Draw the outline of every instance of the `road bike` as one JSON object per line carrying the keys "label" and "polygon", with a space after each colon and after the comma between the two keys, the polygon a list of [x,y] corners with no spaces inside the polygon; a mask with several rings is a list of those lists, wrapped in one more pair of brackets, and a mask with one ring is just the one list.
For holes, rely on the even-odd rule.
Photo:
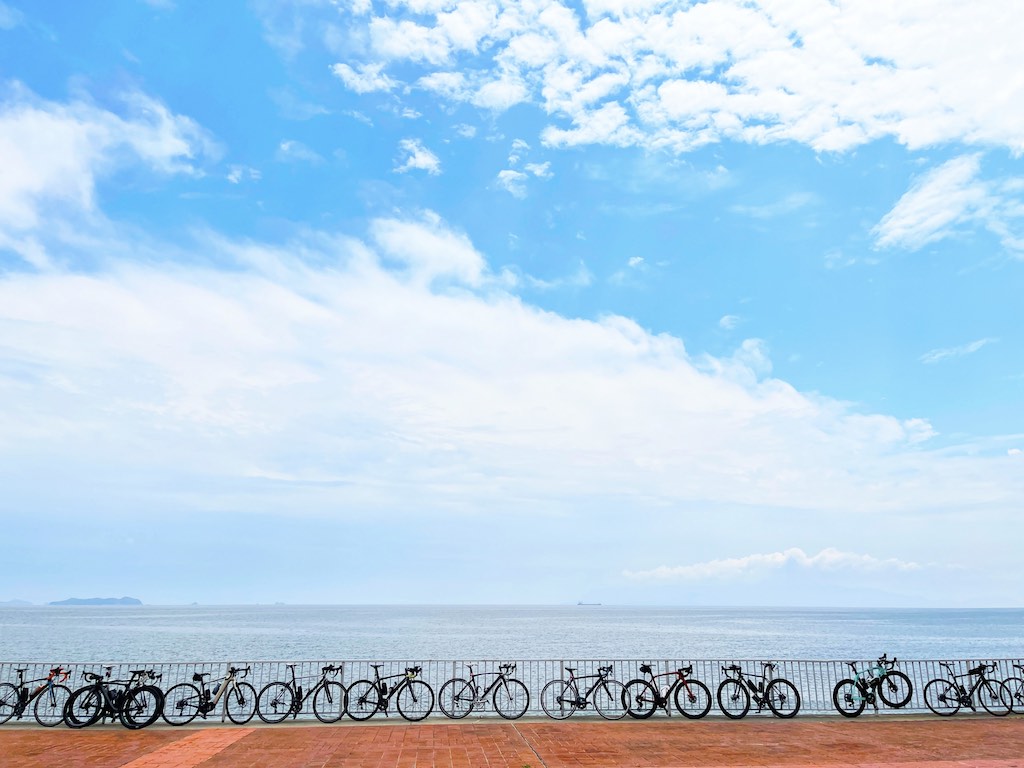
{"label": "road bike", "polygon": [[909,677],[904,673],[895,669],[897,658],[887,659],[887,654],[883,654],[870,668],[858,672],[855,662],[848,662],[854,677],[841,680],[834,686],[832,697],[835,708],[842,716],[853,717],[860,715],[869,703],[878,711],[878,699],[891,708],[901,708],[908,704],[912,696],[913,686]]}
{"label": "road bike", "polygon": [[717,699],[719,707],[725,716],[734,719],[744,718],[749,711],[753,701],[759,714],[766,705],[774,715],[781,718],[792,718],[798,713],[801,701],[799,692],[795,685],[787,679],[773,676],[777,665],[772,662],[762,662],[763,674],[744,673],[740,666],[735,664],[721,668],[726,676],[717,689]]}
{"label": "road bike", "polygon": [[272,682],[263,687],[257,698],[256,711],[261,720],[268,723],[279,723],[290,715],[295,719],[302,710],[304,703],[311,698],[313,711],[318,720],[325,723],[337,722],[343,716],[345,707],[345,688],[341,683],[329,678],[341,673],[343,665],[329,665],[322,667],[321,676],[313,686],[306,690],[298,683],[295,673],[296,664],[287,664],[291,678],[289,682]]}
{"label": "road bike", "polygon": [[[7,683],[0,684],[0,724],[5,723],[13,718],[20,720],[31,704],[33,708],[32,712],[36,722],[45,727],[52,727],[63,721],[63,709],[71,694],[71,690],[62,683],[68,679],[70,672],[61,666],[51,668],[46,677],[26,681],[24,678],[27,668],[15,670],[18,678],[17,684]],[[34,689],[29,686],[39,683]]]}
{"label": "road bike", "polygon": [[152,684],[162,677],[151,670],[131,670],[129,680],[111,679],[112,667],[107,666],[103,675],[89,671],[82,672],[87,684],[75,691],[67,701],[63,710],[63,720],[69,728],[84,728],[92,725],[102,718],[118,719],[124,727],[135,730],[147,727],[159,718],[163,705],[164,695],[160,688]]}
{"label": "road bike", "polygon": [[[928,682],[924,689],[924,697],[927,707],[935,714],[941,716],[953,716],[964,706],[976,712],[975,699],[990,715],[1003,716],[1010,714],[1013,698],[1010,688],[1002,681],[987,677],[987,672],[996,670],[996,664],[982,663],[970,669],[965,673],[956,674],[949,662],[938,662],[946,670],[948,677],[934,679]],[[958,679],[967,677],[975,677],[969,689]]]}
{"label": "road bike", "polygon": [[254,716],[256,704],[256,693],[252,685],[239,679],[249,674],[251,667],[239,668],[231,666],[216,687],[211,692],[206,680],[212,673],[194,673],[191,680],[199,686],[187,682],[176,685],[167,691],[162,714],[165,721],[171,725],[178,726],[187,724],[198,716],[204,719],[217,708],[223,700],[223,715],[236,724],[245,724]]}
{"label": "road bike", "polygon": [[[625,684],[624,700],[629,716],[639,719],[650,718],[658,707],[662,709],[670,715],[669,701],[674,701],[676,709],[687,718],[698,719],[707,715],[711,706],[711,692],[704,683],[691,677],[693,664],[670,672],[655,674],[651,665],[644,663],[639,668],[641,673],[646,674],[650,679],[637,678]],[[658,678],[673,678],[671,683],[662,683],[659,690]]]}
{"label": "road bike", "polygon": [[[1013,676],[1006,679],[1004,682],[1011,696],[1010,702],[1011,712],[1018,713],[1024,713],[1024,679],[1018,676]],[[1012,666],[1021,673],[1024,673],[1024,665],[1014,663]]]}
{"label": "road bike", "polygon": [[[576,668],[564,667],[570,678],[549,681],[543,688],[540,695],[542,709],[551,718],[560,720],[570,717],[575,711],[585,709],[591,704],[601,717],[611,720],[618,720],[626,715],[626,709],[623,684],[611,678],[612,665],[599,667],[596,674],[576,676]],[[578,680],[594,679],[594,683],[581,694]]]}
{"label": "road bike", "polygon": [[[418,721],[427,717],[433,709],[435,697],[432,688],[425,682],[417,678],[422,672],[421,666],[407,667],[403,673],[381,677],[380,669],[384,664],[371,664],[374,671],[374,680],[358,680],[350,686],[347,693],[345,710],[350,717],[356,720],[365,720],[382,711],[387,716],[391,701],[394,700],[397,711],[405,720]],[[399,680],[390,686],[387,681],[393,679]]]}
{"label": "road bike", "polygon": [[[516,663],[504,663],[499,665],[499,672],[473,672],[473,665],[465,664],[469,671],[469,679],[461,678],[453,678],[443,684],[438,693],[438,703],[442,712],[449,718],[458,719],[468,716],[474,709],[491,703],[495,712],[505,719],[514,720],[522,716],[528,708],[530,699],[527,687],[523,682],[510,676],[516,669]],[[491,676],[495,678],[485,687],[481,686],[477,679]]]}

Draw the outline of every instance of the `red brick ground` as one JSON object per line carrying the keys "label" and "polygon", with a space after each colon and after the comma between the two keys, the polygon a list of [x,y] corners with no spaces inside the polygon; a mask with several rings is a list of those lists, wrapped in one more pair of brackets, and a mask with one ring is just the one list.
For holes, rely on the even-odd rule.
{"label": "red brick ground", "polygon": [[303,768],[422,768],[429,765],[463,768],[689,768],[703,767],[760,768],[765,766],[848,768],[1024,768],[1024,718],[961,717],[949,719],[906,717],[867,717],[856,720],[806,718],[789,721],[762,719],[735,722],[712,719],[695,722],[641,721],[528,721],[401,724],[238,726],[156,727],[132,733],[112,724],[79,731],[5,726],[0,729],[0,766],[15,768],[86,766],[93,768]]}

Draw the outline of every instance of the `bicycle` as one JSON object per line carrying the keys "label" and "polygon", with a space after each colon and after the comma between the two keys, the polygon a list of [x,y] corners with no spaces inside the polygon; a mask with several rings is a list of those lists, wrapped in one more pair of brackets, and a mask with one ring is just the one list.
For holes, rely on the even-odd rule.
{"label": "bicycle", "polygon": [[[624,696],[625,685],[611,678],[612,665],[598,667],[597,674],[576,676],[576,668],[564,667],[565,671],[569,673],[569,679],[558,679],[550,681],[543,688],[540,695],[542,708],[549,717],[559,720],[568,718],[578,709],[586,709],[591,703],[601,717],[611,720],[618,720],[627,715]],[[578,680],[595,679],[594,683],[581,695]]]}
{"label": "bicycle", "polygon": [[261,720],[267,723],[279,723],[290,715],[295,719],[301,711],[305,702],[311,697],[313,711],[318,720],[324,723],[337,722],[343,716],[345,707],[345,688],[341,683],[328,678],[342,671],[343,665],[329,665],[323,667],[319,680],[310,688],[304,692],[302,686],[297,683],[295,672],[296,664],[287,664],[291,677],[289,682],[270,682],[260,692],[256,701],[256,711]]}
{"label": "bicycle", "polygon": [[63,720],[69,728],[84,728],[92,725],[102,718],[117,718],[125,728],[136,730],[147,727],[159,718],[163,704],[163,692],[150,682],[161,678],[152,670],[131,670],[129,680],[111,680],[112,667],[106,666],[104,675],[85,670],[82,675],[87,681],[86,685],[76,690],[67,701],[63,709]]}
{"label": "bicycle", "polygon": [[256,692],[252,685],[238,679],[249,674],[251,667],[239,668],[231,666],[213,691],[209,689],[206,679],[212,674],[207,672],[193,674],[191,683],[180,683],[167,691],[162,713],[163,719],[169,724],[175,726],[186,725],[198,716],[204,719],[224,700],[223,714],[235,724],[245,724],[254,716],[256,704]]}
{"label": "bicycle", "polygon": [[[433,709],[435,697],[433,690],[427,683],[417,678],[422,673],[422,666],[407,667],[403,673],[381,677],[380,669],[384,664],[371,664],[374,671],[374,680],[358,680],[349,687],[346,699],[345,711],[352,718],[360,721],[368,719],[378,712],[383,712],[387,716],[390,703],[394,699],[397,711],[407,721],[418,721],[427,717]],[[398,677],[400,680],[389,687],[387,681]]]}
{"label": "bicycle", "polygon": [[[503,718],[510,720],[519,719],[529,707],[529,691],[524,683],[510,676],[516,669],[516,663],[504,663],[499,665],[499,671],[474,673],[472,665],[466,664],[469,670],[469,679],[461,678],[453,678],[443,684],[438,693],[438,703],[441,710],[448,718],[460,719],[469,715],[476,707],[485,706],[490,699],[494,710]],[[485,689],[477,682],[477,678],[494,675],[494,679]]]}
{"label": "bicycle", "polygon": [[[1010,702],[1011,712],[1018,713],[1024,713],[1024,679],[1017,676],[1013,676],[1004,680],[1011,697]],[[1024,674],[1024,665],[1014,663],[1012,666],[1017,670]]]}
{"label": "bicycle", "polygon": [[721,668],[726,676],[717,689],[717,699],[719,707],[725,716],[732,719],[744,718],[750,710],[752,700],[759,714],[766,705],[775,716],[782,718],[792,718],[798,713],[801,701],[799,691],[793,683],[784,678],[772,676],[777,665],[773,662],[761,662],[763,670],[761,675],[744,673],[740,666],[735,664]]}
{"label": "bicycle", "polygon": [[[18,676],[17,685],[7,682],[0,684],[0,725],[13,718],[20,720],[28,709],[29,705],[33,705],[33,715],[37,723],[45,727],[52,727],[63,721],[63,709],[72,692],[68,687],[61,684],[68,679],[70,672],[61,666],[51,668],[46,677],[25,681],[24,676],[27,668],[14,670]],[[41,683],[31,691],[29,686],[35,683]]]}
{"label": "bicycle", "polygon": [[[1010,689],[1004,682],[987,677],[985,673],[996,670],[996,664],[982,663],[961,674],[954,673],[952,665],[947,662],[940,662],[940,666],[946,669],[949,677],[932,679],[924,688],[924,697],[927,707],[935,714],[941,716],[952,716],[965,706],[976,712],[975,697],[985,711],[994,716],[1004,716],[1010,713],[1013,701]],[[976,678],[969,689],[957,679],[972,676]]]}
{"label": "bicycle", "polygon": [[912,696],[913,686],[909,677],[904,673],[895,669],[898,659],[887,660],[887,654],[883,654],[870,668],[858,672],[855,662],[848,662],[854,677],[840,680],[834,687],[832,697],[835,708],[842,716],[855,717],[861,714],[867,704],[871,704],[877,712],[879,699],[889,707],[901,708],[908,704]]}
{"label": "bicycle", "polygon": [[[673,672],[654,674],[651,664],[640,664],[640,672],[648,675],[650,679],[637,678],[625,684],[624,700],[629,716],[639,719],[650,718],[658,707],[664,709],[666,714],[670,714],[669,702],[674,701],[676,709],[684,716],[691,719],[700,719],[707,715],[711,706],[711,692],[704,683],[690,677],[693,669],[693,665],[677,669]],[[675,677],[671,684],[664,684],[658,689],[657,679],[666,677]]]}

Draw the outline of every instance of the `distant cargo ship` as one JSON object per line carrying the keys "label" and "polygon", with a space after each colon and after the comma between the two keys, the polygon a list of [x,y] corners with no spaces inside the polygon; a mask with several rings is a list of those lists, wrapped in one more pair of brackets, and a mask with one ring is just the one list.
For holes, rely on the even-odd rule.
{"label": "distant cargo ship", "polygon": [[580,601],[576,604],[579,606],[599,606],[603,604],[599,602],[588,602]]}

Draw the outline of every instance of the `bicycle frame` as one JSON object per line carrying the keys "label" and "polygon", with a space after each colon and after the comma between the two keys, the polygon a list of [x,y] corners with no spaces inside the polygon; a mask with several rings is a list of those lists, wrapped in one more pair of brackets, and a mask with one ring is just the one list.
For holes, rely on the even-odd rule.
{"label": "bicycle frame", "polygon": [[[671,715],[671,709],[668,705],[677,688],[683,687],[690,693],[689,682],[687,676],[691,674],[693,669],[692,665],[663,673],[654,673],[650,664],[641,664],[640,669],[641,673],[647,674],[655,690],[655,705],[666,710]],[[671,685],[667,686],[664,691],[660,690],[656,680],[666,677],[674,677]]]}
{"label": "bicycle frame", "polygon": [[[13,716],[20,720],[32,702],[40,696],[47,692],[52,694],[55,686],[67,680],[70,675],[70,670],[65,670],[60,666],[51,669],[46,677],[28,680],[24,680],[24,673],[28,670],[24,669],[16,670],[18,677],[16,685],[18,693],[18,698]],[[33,690],[30,690],[30,686],[34,683],[42,683]]]}
{"label": "bicycle frame", "polygon": [[[775,680],[774,671],[777,665],[773,662],[761,662],[764,671],[760,674],[744,672],[739,666],[729,667],[722,667],[726,677],[736,680],[747,689],[754,704],[761,710],[767,703],[766,691],[771,683]],[[760,681],[755,684],[754,680]]]}
{"label": "bicycle frame", "polygon": [[[612,667],[599,667],[598,672],[595,674],[576,676],[574,669],[566,668],[570,676],[567,681],[567,685],[571,686],[575,694],[575,706],[579,709],[586,709],[595,691],[610,678]],[[594,684],[590,686],[581,697],[578,681],[596,678]]]}
{"label": "bicycle frame", "polygon": [[[513,670],[516,666],[508,664],[500,664],[498,672],[486,672],[474,673],[472,664],[465,664],[470,672],[470,681],[473,686],[475,704],[482,704],[490,697],[500,684],[505,683],[507,689],[508,673]],[[483,690],[477,682],[477,678],[495,675],[495,679]]]}
{"label": "bicycle frame", "polygon": [[247,674],[250,668],[241,669],[230,667],[213,694],[211,694],[206,679],[209,673],[198,673],[193,676],[193,681],[200,684],[201,701],[203,702],[200,714],[204,719],[207,714],[216,710],[219,703],[230,692],[237,692],[238,686],[237,680],[240,672]]}

